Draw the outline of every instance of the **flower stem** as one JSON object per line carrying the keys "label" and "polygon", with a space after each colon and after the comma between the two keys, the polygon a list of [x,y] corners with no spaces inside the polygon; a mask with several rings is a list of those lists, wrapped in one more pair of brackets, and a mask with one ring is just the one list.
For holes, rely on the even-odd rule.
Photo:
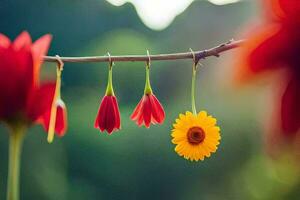
{"label": "flower stem", "polygon": [[56,85],[53,99],[51,107],[50,116],[50,118],[48,130],[48,134],[47,139],[48,143],[52,143],[54,138],[55,127],[56,123],[57,105],[56,106],[57,100],[61,98],[61,91],[60,93],[61,85],[61,69],[59,68],[57,68],[57,74]]}
{"label": "flower stem", "polygon": [[108,82],[106,91],[106,95],[109,96],[114,96],[114,93],[112,79],[112,66],[110,66],[109,69],[108,78]]}
{"label": "flower stem", "polygon": [[14,128],[10,135],[9,144],[9,157],[8,170],[7,191],[7,200],[18,200],[19,198],[19,182],[20,166],[20,162],[22,147],[22,145],[25,133],[25,128],[23,127]]}
{"label": "flower stem", "polygon": [[191,93],[191,97],[192,111],[194,115],[197,115],[195,100],[195,90],[196,74],[196,67],[197,67],[195,63],[194,63],[193,67],[192,76],[192,82]]}
{"label": "flower stem", "polygon": [[145,85],[144,94],[149,95],[147,94],[152,94],[152,90],[150,82],[150,68],[149,63],[147,63],[146,70],[146,80]]}

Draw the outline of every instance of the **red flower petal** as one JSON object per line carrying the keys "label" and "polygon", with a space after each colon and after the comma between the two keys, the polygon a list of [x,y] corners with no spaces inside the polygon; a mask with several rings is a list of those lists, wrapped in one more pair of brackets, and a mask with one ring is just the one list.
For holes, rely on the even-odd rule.
{"label": "red flower petal", "polygon": [[151,119],[152,112],[151,108],[151,104],[150,100],[149,95],[144,96],[146,97],[145,99],[143,109],[144,107],[143,112],[143,116],[144,122],[146,127],[148,128],[150,127]]}
{"label": "red flower petal", "polygon": [[104,131],[105,121],[105,117],[107,106],[108,100],[105,95],[102,99],[99,107],[97,116],[95,122],[95,128],[100,128],[101,131]]}
{"label": "red flower petal", "polygon": [[237,82],[243,82],[250,79],[256,77],[259,73],[274,70],[280,67],[285,67],[286,62],[291,56],[295,55],[297,51],[293,50],[293,46],[297,41],[297,37],[299,42],[299,37],[292,34],[290,31],[285,28],[281,27],[277,25],[266,25],[260,32],[253,35],[248,39],[245,44],[240,50],[238,56],[237,54],[238,61],[236,65],[238,66],[235,76]]}
{"label": "red flower petal", "polygon": [[29,99],[27,107],[27,117],[32,120],[30,121],[35,121],[41,117],[47,112],[50,112],[52,104],[55,91],[55,84],[54,82],[52,83],[48,83],[44,84],[39,88],[33,91],[31,96]]}
{"label": "red flower petal", "polygon": [[113,100],[110,95],[109,97],[108,95],[107,110],[106,108],[105,119],[105,128],[108,133],[111,134],[115,127],[116,122],[115,115],[115,109],[113,104]]}
{"label": "red flower petal", "polygon": [[40,69],[40,67],[43,61],[43,55],[44,57],[47,53],[50,45],[51,39],[52,41],[52,36],[48,34],[43,36],[37,40],[36,40],[32,46],[32,51],[34,59],[34,74],[35,80],[38,80]]}
{"label": "red flower petal", "polygon": [[141,100],[140,100],[138,104],[135,108],[130,118],[133,120],[139,119],[138,118],[140,113],[143,106],[144,98],[146,97],[143,96]]}
{"label": "red flower petal", "polygon": [[[300,14],[300,1],[298,0],[273,0],[275,5],[277,5],[278,10],[277,14],[278,13],[281,11],[285,14],[290,18],[290,17],[297,18],[297,16],[299,20]],[[280,9],[282,10],[279,10]]]}
{"label": "red flower petal", "polygon": [[144,104],[139,115],[138,114],[138,118],[136,122],[138,126],[142,126],[144,122],[144,114],[143,116]]}
{"label": "red flower petal", "polygon": [[[57,108],[55,125],[55,129],[54,129],[56,134],[61,137],[66,133],[67,127],[67,112],[66,107],[63,101],[62,100],[58,100],[56,103]],[[46,113],[45,113],[40,121],[42,124],[46,132],[48,132],[49,128],[51,111],[51,106],[50,109],[47,109]]]}
{"label": "red flower petal", "polygon": [[29,93],[32,87],[33,79],[33,62],[31,54],[30,49],[23,49],[19,51],[14,50],[14,49],[10,47],[6,49],[0,49],[0,92],[1,90],[0,99],[0,107],[2,117],[10,118],[11,117],[16,117],[15,115],[21,114],[25,111],[27,99]]}
{"label": "red flower petal", "polygon": [[300,15],[300,2],[297,0],[265,0],[261,2],[265,5],[264,6],[266,11],[267,17],[270,17],[271,21],[276,22],[281,21],[281,22],[287,19],[300,22],[299,19]]}
{"label": "red flower petal", "polygon": [[161,104],[158,100],[155,95],[151,95],[150,98],[150,100],[152,108],[152,112],[153,118],[154,118],[156,122],[160,124],[163,123],[163,122],[165,118],[165,113],[163,108]]}
{"label": "red flower petal", "polygon": [[275,69],[273,68],[278,67],[280,63],[290,50],[290,39],[289,35],[287,31],[281,28],[278,32],[274,32],[274,35],[271,36],[260,42],[258,46],[254,49],[253,50],[249,56],[249,63],[253,72],[255,73],[260,72],[264,70],[271,69]]}
{"label": "red flower petal", "polygon": [[28,32],[25,31],[23,32],[14,40],[13,45],[14,49],[19,50],[25,47],[30,47],[32,43],[31,37],[30,36]]}
{"label": "red flower petal", "polygon": [[285,92],[282,99],[282,108],[281,112],[282,122],[282,128],[285,132],[287,134],[294,134],[299,130],[300,126],[300,88],[300,80],[295,77],[289,83]]}
{"label": "red flower petal", "polygon": [[56,123],[55,128],[55,132],[56,132],[58,136],[64,136],[65,132],[66,134],[67,126],[67,111],[65,106],[59,105],[58,104],[57,110]]}
{"label": "red flower petal", "polygon": [[112,96],[113,100],[113,102],[115,113],[116,122],[115,127],[116,129],[120,129],[121,123],[120,114],[117,100],[115,96]]}
{"label": "red flower petal", "polygon": [[8,48],[10,46],[11,42],[9,38],[2,34],[0,34],[0,47],[3,48]]}
{"label": "red flower petal", "polygon": [[144,113],[143,115],[145,107],[145,103],[147,100],[147,96],[145,95],[144,94],[141,100],[141,106],[139,110],[139,113],[137,115],[135,120],[137,125],[140,126],[142,126],[144,123]]}

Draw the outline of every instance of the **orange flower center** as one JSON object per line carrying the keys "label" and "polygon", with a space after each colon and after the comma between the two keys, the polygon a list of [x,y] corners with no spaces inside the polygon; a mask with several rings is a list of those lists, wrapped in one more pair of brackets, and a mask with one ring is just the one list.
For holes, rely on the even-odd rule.
{"label": "orange flower center", "polygon": [[204,130],[200,127],[193,127],[189,129],[187,135],[188,142],[193,145],[195,145],[199,144],[203,142],[205,138],[205,134]]}

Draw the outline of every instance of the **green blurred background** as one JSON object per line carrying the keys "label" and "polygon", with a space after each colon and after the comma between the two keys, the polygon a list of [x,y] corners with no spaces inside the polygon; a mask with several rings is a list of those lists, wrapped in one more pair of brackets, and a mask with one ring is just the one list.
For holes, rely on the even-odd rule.
{"label": "green blurred background", "polygon": [[[170,134],[173,122],[178,114],[190,109],[191,61],[153,62],[151,70],[152,86],[156,95],[165,107],[167,121],[161,126],[153,126],[149,129],[139,128],[128,118],[142,95],[144,84],[145,63],[116,63],[114,70],[114,82],[115,92],[119,100],[122,122],[122,130],[111,135],[101,133],[93,127],[99,104],[106,86],[107,63],[66,64],[63,76],[62,95],[68,109],[69,128],[66,136],[60,139],[56,138],[53,144],[49,145],[46,140],[46,135],[41,126],[30,128],[25,141],[22,158],[21,183],[21,199],[113,199],[171,199],[176,200],[273,199],[298,199],[300,186],[297,169],[290,159],[271,160],[264,150],[263,133],[264,116],[267,116],[269,96],[266,88],[248,88],[236,89],[230,84],[234,60],[234,51],[223,54],[221,58],[209,58],[203,61],[204,67],[200,69],[197,83],[197,110],[206,110],[217,118],[222,131],[222,140],[217,152],[203,162],[191,162],[183,159],[175,153]],[[45,33],[52,33],[53,39],[49,55],[73,56],[96,55],[104,55],[108,50],[112,55],[127,54],[145,54],[148,48],[152,54],[187,51],[190,47],[196,50],[208,48],[233,38],[240,39],[239,32],[258,17],[259,9],[257,1],[253,0],[218,6],[204,0],[196,0],[165,29],[158,31],[152,30],[144,25],[139,18],[133,5],[128,3],[118,8],[103,0],[0,0],[0,31],[14,39],[21,31],[26,30],[36,39]],[[1,125],[0,144],[0,199],[5,199],[7,170],[8,131]],[[55,64],[45,64],[43,68],[43,79],[55,79]]]}

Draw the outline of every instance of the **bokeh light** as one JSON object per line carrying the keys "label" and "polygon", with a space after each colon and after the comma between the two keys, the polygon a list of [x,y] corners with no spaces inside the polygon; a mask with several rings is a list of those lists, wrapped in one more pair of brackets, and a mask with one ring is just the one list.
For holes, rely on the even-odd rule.
{"label": "bokeh light", "polygon": [[[132,3],[135,7],[139,16],[146,26],[152,29],[157,30],[161,30],[169,26],[175,18],[177,16],[183,12],[194,0],[138,0],[106,0],[116,6],[121,6],[128,2]],[[217,5],[222,5],[237,2],[241,0],[208,0]]]}

